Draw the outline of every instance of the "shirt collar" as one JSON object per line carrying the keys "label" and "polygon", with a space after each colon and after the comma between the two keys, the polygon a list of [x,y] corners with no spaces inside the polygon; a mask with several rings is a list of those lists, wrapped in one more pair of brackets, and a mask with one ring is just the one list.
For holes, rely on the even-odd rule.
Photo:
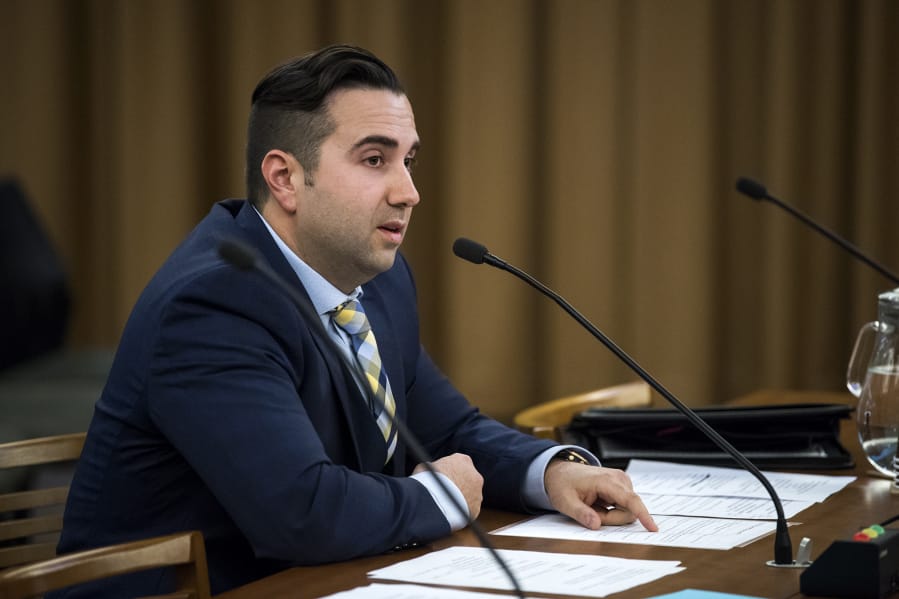
{"label": "shirt collar", "polygon": [[258,210],[253,206],[254,210],[268,231],[277,246],[299,279],[310,298],[317,313],[321,316],[326,316],[335,308],[349,300],[360,299],[363,293],[361,287],[357,287],[348,295],[338,289],[294,253],[275,232]]}

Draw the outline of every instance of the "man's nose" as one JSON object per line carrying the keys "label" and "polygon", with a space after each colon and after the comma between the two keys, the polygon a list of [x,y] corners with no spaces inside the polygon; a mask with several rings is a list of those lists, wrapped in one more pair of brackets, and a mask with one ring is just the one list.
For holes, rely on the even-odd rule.
{"label": "man's nose", "polygon": [[389,196],[389,203],[393,205],[399,205],[411,207],[416,205],[420,202],[420,197],[416,187],[411,173],[407,168],[403,167],[399,171],[394,179],[394,183]]}

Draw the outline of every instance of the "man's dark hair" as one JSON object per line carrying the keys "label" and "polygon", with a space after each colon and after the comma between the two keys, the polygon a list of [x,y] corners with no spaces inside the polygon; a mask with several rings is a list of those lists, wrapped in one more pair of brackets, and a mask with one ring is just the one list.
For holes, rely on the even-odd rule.
{"label": "man's dark hair", "polygon": [[310,54],[292,60],[275,68],[261,80],[253,92],[248,127],[246,155],[246,181],[248,198],[257,208],[261,208],[268,195],[268,189],[260,168],[264,156],[273,148],[291,153],[304,168],[306,185],[313,185],[313,175],[318,165],[321,143],[335,129],[335,124],[328,113],[326,103],[330,95],[337,90],[356,88],[384,89],[400,93],[404,91],[395,73],[381,60],[365,49],[347,45],[332,45]]}

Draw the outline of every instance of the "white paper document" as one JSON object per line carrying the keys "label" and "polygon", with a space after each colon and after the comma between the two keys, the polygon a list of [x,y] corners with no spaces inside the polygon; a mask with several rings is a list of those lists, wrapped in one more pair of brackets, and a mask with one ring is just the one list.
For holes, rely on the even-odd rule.
{"label": "white paper document", "polygon": [[[486,593],[409,584],[392,584],[374,583],[369,585],[330,595],[319,599],[504,599],[508,599],[508,595],[501,595],[493,593]],[[528,597],[528,599],[540,599],[536,597]]]}
{"label": "white paper document", "polygon": [[547,514],[490,532],[496,535],[590,541],[723,550],[745,545],[774,532],[777,523],[765,520],[742,520],[677,516],[653,516],[659,527],[659,532],[649,532],[638,522],[620,526],[605,526],[595,531],[586,528],[565,516],[557,514]]}
{"label": "white paper document", "polygon": [[[683,570],[678,561],[639,560],[590,555],[539,552],[499,549],[499,553],[517,578],[522,589],[527,593],[545,593],[600,597],[626,590]],[[367,573],[371,578],[396,580],[408,582],[507,590],[513,588],[506,574],[486,549],[475,547],[450,547]]]}
{"label": "white paper document", "polygon": [[[738,469],[642,460],[631,460],[626,470],[633,482],[635,491],[640,494],[689,495],[769,498],[769,495],[758,479],[747,471]],[[792,500],[820,502],[855,480],[855,476],[841,476],[769,472],[765,473],[781,500]]]}
{"label": "white paper document", "polygon": [[[641,492],[640,496],[650,513],[654,515],[676,515],[721,518],[752,519],[776,519],[776,509],[770,497],[758,498],[679,495],[659,495]],[[815,503],[811,501],[787,500],[781,500],[786,518],[791,518]]]}

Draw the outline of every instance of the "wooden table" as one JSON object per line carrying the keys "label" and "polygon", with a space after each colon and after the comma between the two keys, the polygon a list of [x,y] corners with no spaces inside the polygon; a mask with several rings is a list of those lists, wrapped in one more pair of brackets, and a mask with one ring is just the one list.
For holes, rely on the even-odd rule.
{"label": "wooden table", "polygon": [[[773,558],[773,537],[769,535],[745,547],[726,551],[543,539],[490,536],[497,548],[592,554],[643,559],[680,560],[687,570],[625,592],[609,595],[613,599],[644,598],[690,588],[770,598],[803,597],[799,592],[800,569],[771,568],[764,563]],[[823,552],[833,540],[850,538],[858,529],[886,520],[899,512],[899,495],[890,494],[891,481],[874,476],[863,455],[857,438],[854,419],[841,424],[841,443],[853,454],[856,464],[854,470],[814,471],[820,473],[845,475],[854,474],[859,478],[840,492],[802,512],[790,521],[798,523],[790,529],[794,552],[802,537],[808,537],[813,541],[812,558]],[[422,548],[323,566],[294,568],[219,595],[218,599],[246,599],[264,597],[312,598],[368,584],[368,571],[451,546],[479,546],[476,537],[470,530],[464,530]],[[854,403],[854,399],[849,393],[761,391],[732,402],[739,405],[770,405],[786,403]],[[478,520],[487,531],[524,519],[521,514],[484,510]],[[560,596],[540,593],[548,598]]]}

